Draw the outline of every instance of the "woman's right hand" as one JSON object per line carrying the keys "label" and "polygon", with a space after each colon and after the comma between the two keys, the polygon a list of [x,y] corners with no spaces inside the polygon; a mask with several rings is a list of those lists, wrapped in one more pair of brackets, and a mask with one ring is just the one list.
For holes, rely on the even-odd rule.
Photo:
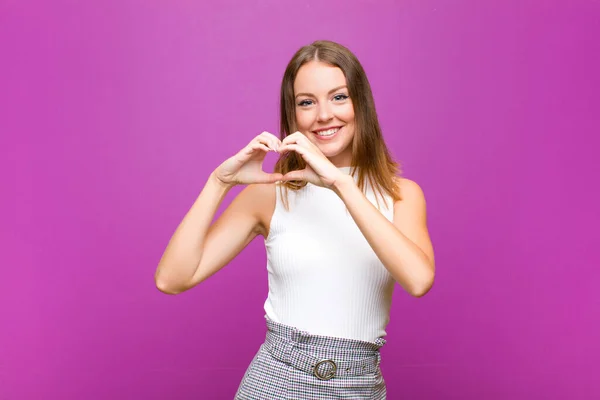
{"label": "woman's right hand", "polygon": [[264,132],[257,136],[245,147],[236,154],[221,164],[213,173],[218,182],[228,186],[233,186],[239,184],[272,183],[281,180],[282,174],[264,172],[262,168],[266,154],[270,151],[277,152],[281,142],[277,137],[268,132]]}

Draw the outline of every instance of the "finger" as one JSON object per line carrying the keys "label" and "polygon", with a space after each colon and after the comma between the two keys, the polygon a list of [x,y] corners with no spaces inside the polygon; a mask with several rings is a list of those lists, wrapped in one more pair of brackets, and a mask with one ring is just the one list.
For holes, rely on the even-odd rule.
{"label": "finger", "polygon": [[256,183],[275,183],[275,182],[283,180],[283,175],[279,173],[268,173],[262,172],[264,173],[261,173],[257,176]]}
{"label": "finger", "polygon": [[262,150],[266,152],[267,152],[271,151],[270,147],[267,146],[267,145],[260,143],[258,143],[253,146],[254,150]]}
{"label": "finger", "polygon": [[281,142],[276,136],[270,133],[265,131],[266,132],[262,132],[259,136],[259,138],[264,139],[270,148],[272,148],[275,152],[281,143]]}
{"label": "finger", "polygon": [[303,170],[299,170],[291,171],[285,174],[281,179],[282,181],[299,180],[307,180],[308,176],[308,171],[305,169],[301,169]]}
{"label": "finger", "polygon": [[274,140],[277,141],[279,140],[279,138],[273,134],[267,131],[263,131],[260,136],[263,136]]}
{"label": "finger", "polygon": [[267,152],[271,151],[271,149],[266,145],[262,143],[256,142],[255,142],[246,147],[246,149],[245,154],[250,155],[256,151],[259,150]]}
{"label": "finger", "polygon": [[293,151],[301,155],[305,155],[307,151],[307,149],[298,144],[293,143],[291,144],[283,144],[283,145],[279,147],[278,151],[281,155],[288,152]]}
{"label": "finger", "polygon": [[285,144],[298,143],[304,139],[305,139],[305,137],[302,133],[298,132],[296,132],[292,134],[287,136],[282,142],[282,144]]}
{"label": "finger", "polygon": [[270,146],[272,142],[272,135],[268,132],[265,131],[256,137],[257,142],[258,141],[264,143]]}
{"label": "finger", "polygon": [[259,136],[255,138],[254,143],[259,143],[264,145],[267,146],[270,150],[275,151],[276,151],[276,149],[271,140],[268,138],[264,136]]}
{"label": "finger", "polygon": [[297,144],[303,147],[308,148],[313,148],[314,146],[310,140],[304,135],[301,133],[297,133],[291,136],[287,137],[286,137],[282,143],[285,144]]}
{"label": "finger", "polygon": [[245,163],[253,157],[258,153],[262,153],[262,157],[264,158],[267,152],[272,151],[268,147],[262,144],[258,143],[252,143],[241,150],[238,154],[237,160],[241,163]]}

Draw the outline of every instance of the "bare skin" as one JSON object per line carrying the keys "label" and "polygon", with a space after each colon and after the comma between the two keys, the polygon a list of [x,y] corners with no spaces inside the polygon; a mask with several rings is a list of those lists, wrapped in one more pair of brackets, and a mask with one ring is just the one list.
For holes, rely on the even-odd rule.
{"label": "bare skin", "polygon": [[[193,287],[211,276],[225,266],[236,256],[259,234],[265,235],[268,230],[268,224],[275,205],[275,188],[273,183],[283,177],[279,174],[269,174],[262,171],[262,162],[267,152],[272,150],[279,144],[279,139],[266,132],[253,139],[251,143],[237,154],[226,161],[210,175],[202,191],[174,233],[160,261],[155,276],[157,288],[166,294],[178,294]],[[227,192],[237,184],[249,184],[236,197],[215,222],[211,224],[218,209]]]}
{"label": "bare skin", "polygon": [[[332,190],[342,199],[359,228],[375,253],[396,281],[412,296],[419,297],[427,293],[433,284],[435,269],[433,249],[427,227],[425,198],[421,189],[416,183],[407,179],[397,178],[404,199],[394,204],[394,221],[388,221],[364,195],[356,185],[353,178],[340,171],[339,167],[350,165],[352,140],[354,133],[354,115],[352,103],[347,93],[345,77],[339,68],[315,61],[300,67],[295,82],[297,123],[299,131],[281,140],[266,131],[258,135],[243,149],[220,165],[209,177],[202,191],[174,233],[159,263],[155,276],[156,286],[164,293],[177,294],[196,286],[223,268],[235,257],[258,235],[268,236],[269,224],[275,205],[275,182],[300,179]],[[263,161],[268,151],[283,153],[294,151],[306,161],[307,167],[300,171],[293,171],[285,175],[265,173],[262,169]],[[216,212],[227,192],[235,185],[248,185],[233,201],[216,221],[212,223]]]}

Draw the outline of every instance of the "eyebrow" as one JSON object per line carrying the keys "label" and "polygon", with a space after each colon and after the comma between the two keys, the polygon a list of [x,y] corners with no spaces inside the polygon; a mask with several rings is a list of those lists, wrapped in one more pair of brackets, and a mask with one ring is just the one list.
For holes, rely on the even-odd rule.
{"label": "eyebrow", "polygon": [[[343,85],[338,87],[337,87],[329,91],[328,94],[330,94],[341,89],[346,88],[347,88],[347,85]],[[296,98],[300,96],[303,96],[314,97],[314,95],[309,93],[299,93],[294,97]]]}

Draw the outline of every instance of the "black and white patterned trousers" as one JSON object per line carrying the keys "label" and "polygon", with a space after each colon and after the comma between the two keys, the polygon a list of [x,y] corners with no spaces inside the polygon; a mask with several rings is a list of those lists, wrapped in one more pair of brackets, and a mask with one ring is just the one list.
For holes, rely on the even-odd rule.
{"label": "black and white patterned trousers", "polygon": [[273,400],[362,399],[381,400],[386,398],[386,386],[380,368],[380,348],[386,343],[382,337],[375,342],[367,342],[356,340],[314,335],[267,319],[267,333],[265,342],[261,345],[248,368],[237,391],[235,400]]}

